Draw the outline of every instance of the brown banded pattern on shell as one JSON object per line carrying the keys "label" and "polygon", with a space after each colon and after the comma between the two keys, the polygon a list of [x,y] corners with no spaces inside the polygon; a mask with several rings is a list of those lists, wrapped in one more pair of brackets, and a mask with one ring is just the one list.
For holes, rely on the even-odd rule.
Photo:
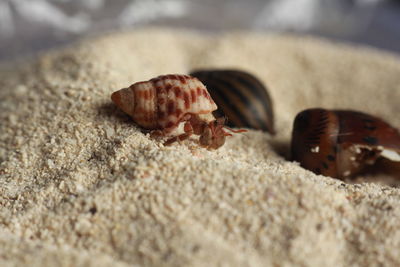
{"label": "brown banded pattern on shell", "polygon": [[134,83],[130,87],[122,89],[113,93],[111,97],[114,103],[125,112],[132,117],[135,122],[146,129],[164,129],[173,128],[177,126],[186,114],[207,114],[217,109],[216,105],[205,87],[197,78],[186,75],[162,75],[147,81]]}
{"label": "brown banded pattern on shell", "polygon": [[346,110],[309,109],[299,113],[296,117],[293,125],[292,142],[291,148],[293,160],[300,162],[301,166],[314,172],[314,173],[339,178],[349,177],[356,174],[362,170],[366,164],[373,164],[379,157],[383,157],[392,161],[400,161],[400,135],[397,129],[394,128],[379,118],[361,112]]}
{"label": "brown banded pattern on shell", "polygon": [[196,77],[205,84],[211,96],[218,105],[218,110],[213,113],[217,117],[225,116],[228,118],[227,125],[231,127],[243,127],[263,130],[274,134],[274,118],[272,101],[265,86],[255,77],[247,72],[236,70],[202,70],[193,72],[189,75]]}
{"label": "brown banded pattern on shell", "polygon": [[305,110],[298,114],[295,119],[293,128],[291,149],[293,160],[300,162],[301,166],[312,171],[317,174],[335,177],[337,172],[336,168],[336,164],[330,164],[336,160],[337,149],[336,140],[338,133],[338,123],[337,118],[334,114],[322,109]]}

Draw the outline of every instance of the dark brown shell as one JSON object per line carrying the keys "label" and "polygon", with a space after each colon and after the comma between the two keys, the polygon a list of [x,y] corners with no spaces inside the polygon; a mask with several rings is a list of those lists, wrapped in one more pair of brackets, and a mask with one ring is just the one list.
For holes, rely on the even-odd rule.
{"label": "dark brown shell", "polygon": [[199,79],[207,88],[212,98],[218,106],[218,110],[214,112],[214,116],[219,117],[224,116],[228,118],[227,125],[231,127],[248,128],[258,129],[275,134],[274,125],[274,118],[272,101],[265,86],[255,77],[247,72],[235,70],[203,70],[201,71],[193,71],[190,75]]}
{"label": "dark brown shell", "polygon": [[357,173],[363,169],[366,164],[372,164],[380,157],[384,157],[395,161],[400,160],[400,135],[398,131],[387,123],[376,117],[361,112],[346,110],[335,110],[331,111],[323,109],[309,109],[299,113],[295,119],[293,127],[291,151],[293,160],[300,162],[301,166],[312,171],[317,174],[339,178],[349,177]]}

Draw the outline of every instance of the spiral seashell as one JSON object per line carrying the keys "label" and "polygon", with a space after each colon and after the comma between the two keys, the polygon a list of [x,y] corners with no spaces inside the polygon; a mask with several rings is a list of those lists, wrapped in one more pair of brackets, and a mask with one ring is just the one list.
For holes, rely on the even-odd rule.
{"label": "spiral seashell", "polygon": [[147,81],[134,83],[130,87],[114,92],[111,96],[112,101],[121,109],[130,116],[140,126],[146,129],[153,130],[152,136],[165,136],[169,137],[165,144],[170,144],[176,141],[180,141],[189,137],[193,134],[200,135],[200,144],[205,147],[211,149],[215,149],[223,145],[226,137],[232,135],[224,131],[224,120],[220,119],[216,120],[212,113],[217,107],[204,85],[196,78],[186,75],[162,75]]}
{"label": "spiral seashell", "polygon": [[366,165],[372,165],[380,157],[393,161],[400,162],[400,133],[386,122],[376,117],[360,112],[348,110],[341,110],[309,109],[299,113],[295,118],[292,135],[292,143],[291,148],[293,160],[300,162],[301,166],[316,173],[337,178],[344,178],[352,176],[363,170]]}
{"label": "spiral seashell", "polygon": [[202,70],[193,72],[189,75],[196,77],[205,84],[211,96],[218,105],[218,110],[214,112],[214,115],[219,117],[224,116],[228,118],[227,125],[233,127],[259,129],[274,134],[274,118],[272,101],[265,86],[255,77],[247,72],[236,70]]}

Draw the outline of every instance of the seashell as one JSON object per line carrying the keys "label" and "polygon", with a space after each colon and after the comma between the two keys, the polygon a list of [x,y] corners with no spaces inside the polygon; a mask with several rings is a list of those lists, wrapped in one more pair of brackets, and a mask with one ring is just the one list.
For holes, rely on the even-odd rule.
{"label": "seashell", "polygon": [[189,75],[196,77],[205,84],[211,96],[216,102],[219,108],[213,114],[219,117],[226,116],[228,119],[227,125],[231,127],[250,128],[262,130],[274,134],[274,118],[272,101],[265,86],[255,77],[247,72],[236,70],[202,70],[193,72]]}
{"label": "seashell", "polygon": [[[200,136],[200,145],[209,149],[215,149],[223,145],[225,141],[225,137],[232,135],[225,131],[224,119],[216,119],[211,113],[218,108],[204,85],[196,78],[186,75],[162,75],[147,81],[134,83],[130,87],[114,92],[111,96],[112,101],[121,109],[131,117],[139,126],[152,131],[152,136],[164,136],[169,138],[165,143],[166,145],[186,139],[193,134]],[[243,132],[239,130],[236,131],[229,129],[234,132]]]}
{"label": "seashell", "polygon": [[339,110],[309,109],[299,113],[295,118],[292,135],[292,141],[291,148],[293,160],[300,162],[301,166],[316,173],[337,178],[344,178],[352,176],[363,170],[365,166],[374,164],[378,158],[382,157],[395,162],[400,162],[400,133],[386,122],[376,117],[360,112],[348,110]]}

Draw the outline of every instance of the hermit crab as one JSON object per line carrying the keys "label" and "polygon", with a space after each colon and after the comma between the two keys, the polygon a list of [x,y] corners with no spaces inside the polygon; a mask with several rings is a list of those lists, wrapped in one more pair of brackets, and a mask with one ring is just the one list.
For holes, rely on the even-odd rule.
{"label": "hermit crab", "polygon": [[400,162],[400,135],[399,131],[391,126],[386,122],[376,117],[360,112],[348,110],[327,110],[326,109],[309,109],[301,112],[296,116],[293,127],[291,148],[293,160],[299,162],[303,167],[312,171],[315,173],[342,179],[352,176],[363,170],[366,165],[372,165],[380,158],[384,158],[393,162]]}
{"label": "hermit crab", "polygon": [[225,119],[221,118],[216,119],[211,113],[218,108],[206,89],[206,88],[197,78],[186,75],[174,75],[173,74],[159,76],[148,81],[138,82],[133,84],[129,87],[114,92],[111,96],[112,101],[121,109],[131,117],[139,126],[152,131],[152,136],[168,137],[166,145],[189,138],[192,134],[199,135],[199,141],[200,145],[208,149],[217,149],[225,143],[226,136],[232,136],[225,129],[235,132],[242,132],[245,130],[235,130],[228,128],[224,125]]}

